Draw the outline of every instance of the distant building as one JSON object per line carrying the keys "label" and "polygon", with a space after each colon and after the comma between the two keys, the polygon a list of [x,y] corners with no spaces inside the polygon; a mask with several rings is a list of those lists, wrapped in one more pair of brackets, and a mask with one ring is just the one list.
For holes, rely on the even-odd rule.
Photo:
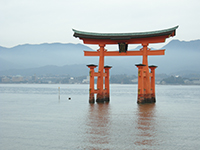
{"label": "distant building", "polygon": [[9,83],[10,82],[10,78],[6,77],[3,77],[2,79],[2,83]]}
{"label": "distant building", "polygon": [[193,84],[195,84],[200,85],[200,79],[195,79],[197,80],[193,80]]}
{"label": "distant building", "polygon": [[36,82],[37,80],[36,74],[35,73],[32,77],[32,81]]}
{"label": "distant building", "polygon": [[136,78],[132,80],[131,81],[131,82],[137,84],[138,83],[138,79]]}
{"label": "distant building", "polygon": [[16,75],[18,76],[13,76],[12,78],[12,82],[23,82],[24,81],[22,76],[20,75]]}
{"label": "distant building", "polygon": [[74,84],[75,82],[74,77],[70,77],[69,82],[68,80],[69,84]]}
{"label": "distant building", "polygon": [[87,78],[82,80],[82,83],[85,84],[89,83],[89,78],[91,77],[87,76]]}

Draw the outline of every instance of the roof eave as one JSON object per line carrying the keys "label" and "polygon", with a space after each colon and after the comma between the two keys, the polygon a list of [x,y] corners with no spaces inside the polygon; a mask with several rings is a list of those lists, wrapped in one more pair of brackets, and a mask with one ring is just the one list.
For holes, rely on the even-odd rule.
{"label": "roof eave", "polygon": [[129,33],[100,33],[86,32],[80,31],[73,29],[72,30],[74,31],[74,35],[72,36],[77,37],[83,39],[85,38],[90,39],[102,39],[119,40],[125,40],[141,38],[146,38],[162,36],[175,36],[175,32],[178,27],[178,26],[175,27],[163,30],[153,31],[149,32],[145,32]]}

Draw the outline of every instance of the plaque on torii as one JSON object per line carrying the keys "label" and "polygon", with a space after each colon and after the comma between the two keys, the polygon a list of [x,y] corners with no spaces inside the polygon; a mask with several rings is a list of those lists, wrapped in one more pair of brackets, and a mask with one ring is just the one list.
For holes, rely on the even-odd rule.
{"label": "plaque on torii", "polygon": [[[154,31],[148,32],[122,33],[98,33],[78,31],[73,29],[74,33],[74,37],[78,37],[79,39],[83,40],[84,44],[97,44],[100,48],[96,51],[84,51],[84,56],[98,56],[99,58],[98,73],[93,70],[98,66],[93,64],[87,65],[90,69],[90,90],[89,102],[94,104],[95,100],[94,94],[97,94],[96,98],[96,102],[99,103],[109,102],[109,70],[112,66],[104,66],[104,56],[142,56],[143,58],[142,63],[136,65],[138,69],[138,96],[137,103],[155,103],[156,99],[155,98],[155,68],[158,66],[148,66],[148,56],[155,55],[165,55],[165,49],[159,50],[152,50],[147,46],[152,43],[160,43],[165,42],[166,38],[175,36],[176,30],[178,26],[163,30]],[[108,44],[117,44],[119,47],[119,51],[107,51],[104,47]],[[128,51],[128,44],[141,44],[142,48],[137,51]],[[94,79],[95,75],[97,78],[97,89],[94,89]],[[103,87],[105,83],[105,88]]]}

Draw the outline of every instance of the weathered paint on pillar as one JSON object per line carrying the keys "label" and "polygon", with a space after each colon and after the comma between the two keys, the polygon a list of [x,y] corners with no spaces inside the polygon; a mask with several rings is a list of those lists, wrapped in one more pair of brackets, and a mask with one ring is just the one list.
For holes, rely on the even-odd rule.
{"label": "weathered paint on pillar", "polygon": [[89,97],[89,103],[94,103],[95,102],[94,93],[94,69],[98,66],[96,65],[90,64],[92,65],[87,65],[89,69],[90,67],[90,82]]}
{"label": "weathered paint on pillar", "polygon": [[156,66],[152,65],[148,67],[151,69],[152,76],[151,77],[151,96],[152,102],[156,102],[155,93],[155,69],[158,67]]}
{"label": "weathered paint on pillar", "polygon": [[109,87],[109,75],[110,77],[109,73],[109,69],[111,69],[111,66],[104,66],[106,76],[105,77],[105,91],[104,100],[105,102],[109,102],[110,100],[109,96],[110,98],[109,90],[110,92]]}
{"label": "weathered paint on pillar", "polygon": [[98,73],[99,73],[97,84],[97,89],[98,87],[97,91],[98,90],[96,102],[99,103],[104,103],[104,97],[103,82],[104,66],[104,50],[105,44],[99,44],[100,47],[99,52],[100,52],[99,63]]}
{"label": "weathered paint on pillar", "polygon": [[137,102],[138,104],[143,103],[144,103],[144,70],[142,69],[146,66],[143,64],[138,64],[136,65],[138,69],[138,95]]}

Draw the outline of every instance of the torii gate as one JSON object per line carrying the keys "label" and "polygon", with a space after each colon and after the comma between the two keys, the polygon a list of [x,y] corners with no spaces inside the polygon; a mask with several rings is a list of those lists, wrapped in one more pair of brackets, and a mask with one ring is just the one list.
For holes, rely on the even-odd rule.
{"label": "torii gate", "polygon": [[[104,56],[143,56],[142,64],[137,64],[138,70],[138,96],[137,103],[155,103],[155,68],[158,66],[148,66],[148,55],[165,55],[165,49],[159,50],[152,50],[147,47],[151,43],[160,43],[165,42],[166,38],[175,36],[176,30],[179,26],[163,30],[154,31],[148,32],[122,33],[96,33],[79,31],[73,29],[74,33],[73,37],[77,37],[82,40],[83,40],[84,44],[97,44],[100,48],[96,51],[84,51],[84,56],[99,56],[99,63],[98,72],[94,72],[94,68],[98,66],[91,64],[92,65],[87,65],[90,69],[90,90],[89,103],[95,103],[94,94],[97,94],[96,102],[99,103],[109,102],[109,70],[112,66],[104,66]],[[144,47],[137,51],[127,51],[128,47],[128,44],[140,44]],[[119,51],[108,51],[104,48],[108,44],[119,44]],[[94,76],[98,77],[97,82],[97,89],[94,89]],[[105,90],[104,87],[104,77],[105,79]],[[151,71],[149,73],[149,67]]]}

